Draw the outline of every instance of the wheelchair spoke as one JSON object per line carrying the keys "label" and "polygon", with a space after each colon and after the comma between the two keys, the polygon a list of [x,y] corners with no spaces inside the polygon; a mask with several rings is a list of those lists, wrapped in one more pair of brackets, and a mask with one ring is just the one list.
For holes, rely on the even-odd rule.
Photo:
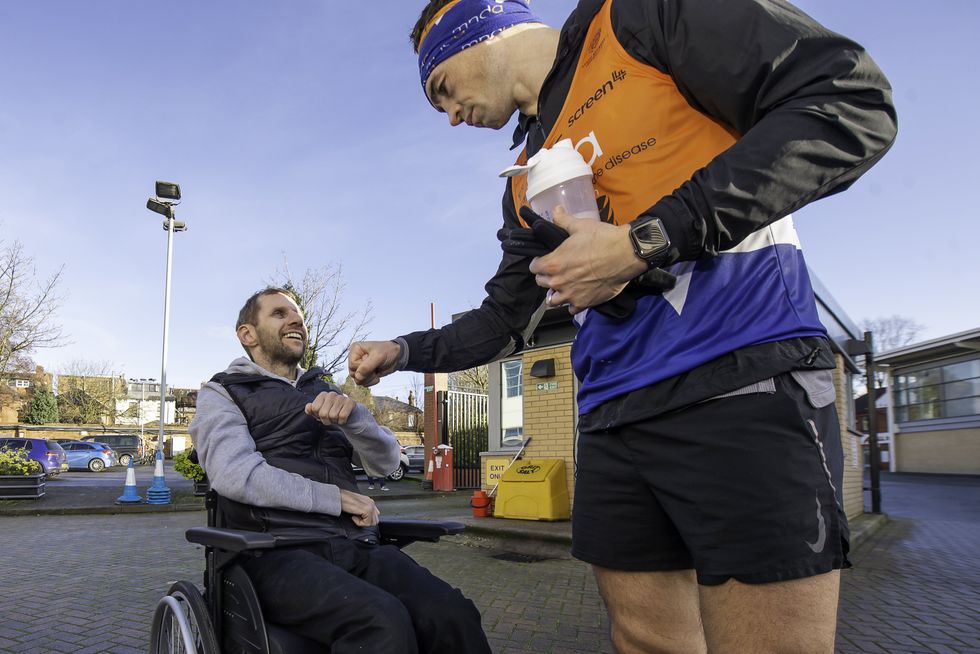
{"label": "wheelchair spoke", "polygon": [[177,582],[171,588],[169,594],[162,599],[154,616],[153,631],[151,635],[151,654],[218,654],[217,640],[212,627],[206,606],[200,593],[194,585],[187,582]]}

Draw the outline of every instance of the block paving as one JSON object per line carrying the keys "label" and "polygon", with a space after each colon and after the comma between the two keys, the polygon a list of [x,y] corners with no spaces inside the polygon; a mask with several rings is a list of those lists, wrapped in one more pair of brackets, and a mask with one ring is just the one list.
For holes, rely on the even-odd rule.
{"label": "block paving", "polygon": [[[6,563],[0,593],[0,652],[23,653],[67,652],[128,654],[147,651],[149,627],[156,602],[174,580],[185,579],[200,583],[203,570],[203,550],[183,540],[184,529],[203,523],[204,513],[198,511],[121,515],[68,515],[0,516],[0,550]],[[875,653],[980,654],[980,478],[950,481],[944,478],[893,476],[882,485],[892,518],[853,553],[855,568],[843,574],[841,610],[836,651],[841,654]],[[414,544],[406,550],[421,563],[461,588],[480,607],[493,649],[496,653],[537,652],[544,653],[613,652],[608,636],[608,622],[588,566],[564,557],[533,562],[522,556],[507,556],[495,540],[460,536],[436,544]]]}

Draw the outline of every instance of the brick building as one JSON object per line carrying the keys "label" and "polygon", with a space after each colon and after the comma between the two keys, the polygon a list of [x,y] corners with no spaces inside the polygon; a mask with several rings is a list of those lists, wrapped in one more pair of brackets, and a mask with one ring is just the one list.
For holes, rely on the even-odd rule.
{"label": "brick building", "polygon": [[[980,475],[980,328],[890,350],[878,355],[875,360],[886,370],[889,393],[885,396],[889,404],[887,430],[891,435],[891,470],[895,472],[958,474]],[[879,422],[879,430],[885,430],[885,426]]]}
{"label": "brick building", "polygon": [[18,422],[32,399],[35,387],[41,386],[52,391],[52,375],[45,372],[43,367],[37,366],[34,371],[16,371],[0,375],[0,424],[9,424]]}

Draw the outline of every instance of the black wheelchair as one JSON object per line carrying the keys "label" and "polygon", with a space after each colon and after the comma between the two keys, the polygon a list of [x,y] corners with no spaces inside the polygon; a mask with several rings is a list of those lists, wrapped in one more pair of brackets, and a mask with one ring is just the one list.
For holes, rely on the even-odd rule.
{"label": "black wheelchair", "polygon": [[[254,587],[237,560],[241,554],[261,555],[262,550],[315,543],[325,539],[322,533],[280,535],[222,528],[217,494],[212,490],[206,494],[207,527],[196,527],[186,530],[187,541],[205,546],[204,594],[200,592],[194,582],[176,581],[157,605],[151,627],[150,654],[177,653],[220,654],[304,654],[323,651],[323,645],[302,637],[264,619]],[[465,526],[456,522],[413,520],[382,520],[380,524],[381,543],[403,547],[417,541],[436,542],[443,536],[460,534]]]}

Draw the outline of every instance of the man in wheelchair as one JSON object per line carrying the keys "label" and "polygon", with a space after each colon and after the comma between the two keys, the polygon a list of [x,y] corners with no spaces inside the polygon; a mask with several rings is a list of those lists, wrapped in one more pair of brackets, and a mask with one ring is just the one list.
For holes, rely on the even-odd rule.
{"label": "man in wheelchair", "polygon": [[249,358],[240,358],[202,387],[190,431],[201,463],[218,498],[219,527],[281,534],[322,532],[324,539],[317,543],[264,550],[260,556],[245,554],[240,562],[254,586],[266,620],[323,645],[330,652],[410,653],[415,652],[477,653],[490,651],[476,607],[471,601],[393,546],[379,543],[379,510],[372,499],[359,493],[350,461],[355,450],[367,474],[384,477],[399,465],[399,446],[392,433],[376,423],[367,408],[346,397],[337,386],[323,380],[320,367],[304,371],[299,366],[309,337],[302,313],[288,290],[270,287],[252,295],[240,311],[235,331]]}

